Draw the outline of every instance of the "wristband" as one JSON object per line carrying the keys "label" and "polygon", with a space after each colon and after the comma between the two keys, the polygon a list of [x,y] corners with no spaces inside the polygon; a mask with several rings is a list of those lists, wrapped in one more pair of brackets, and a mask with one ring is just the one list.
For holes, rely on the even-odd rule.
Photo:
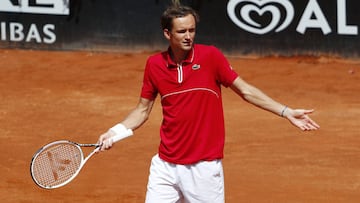
{"label": "wristband", "polygon": [[284,117],[284,114],[286,110],[286,109],[289,107],[285,106],[282,111],[281,113],[281,117]]}
{"label": "wristband", "polygon": [[115,133],[115,136],[112,138],[113,142],[116,142],[120,140],[130,136],[133,135],[133,131],[131,129],[127,129],[123,124],[119,123],[120,124],[117,124],[111,128],[108,130],[110,130]]}

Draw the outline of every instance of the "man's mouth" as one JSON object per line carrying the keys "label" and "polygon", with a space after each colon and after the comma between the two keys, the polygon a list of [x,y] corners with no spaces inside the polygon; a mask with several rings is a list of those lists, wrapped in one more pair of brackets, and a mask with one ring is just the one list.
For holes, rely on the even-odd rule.
{"label": "man's mouth", "polygon": [[183,44],[186,46],[191,46],[192,43],[190,42],[184,42]]}

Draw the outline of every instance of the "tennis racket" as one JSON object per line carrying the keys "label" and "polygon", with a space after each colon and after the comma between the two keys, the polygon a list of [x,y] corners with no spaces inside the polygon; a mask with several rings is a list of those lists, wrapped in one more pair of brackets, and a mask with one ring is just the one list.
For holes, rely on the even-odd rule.
{"label": "tennis racket", "polygon": [[[34,182],[40,187],[46,189],[53,189],[58,188],[67,184],[73,180],[77,176],[84,165],[100,148],[100,144],[81,144],[67,140],[60,140],[48,144],[39,149],[34,155],[31,161],[30,168],[31,176]],[[94,147],[94,150],[88,154],[88,155],[85,159],[82,149],[84,147]],[[122,135],[120,136],[115,136],[112,138],[114,143],[125,137]],[[133,134],[132,130],[129,129],[127,132],[128,136]]]}

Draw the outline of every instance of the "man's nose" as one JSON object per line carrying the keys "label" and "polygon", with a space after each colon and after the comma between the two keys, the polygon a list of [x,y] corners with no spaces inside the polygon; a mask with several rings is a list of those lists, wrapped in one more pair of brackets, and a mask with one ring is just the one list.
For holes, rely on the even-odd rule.
{"label": "man's nose", "polygon": [[190,39],[190,32],[188,30],[185,34],[185,38],[188,39]]}

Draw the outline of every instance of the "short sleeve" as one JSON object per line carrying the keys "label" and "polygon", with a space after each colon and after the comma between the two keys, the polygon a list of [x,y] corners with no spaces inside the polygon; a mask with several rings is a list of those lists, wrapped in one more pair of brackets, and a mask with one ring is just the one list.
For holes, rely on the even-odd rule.
{"label": "short sleeve", "polygon": [[143,80],[143,83],[141,93],[141,97],[151,100],[153,100],[156,98],[158,91],[154,83],[152,76],[152,66],[151,59],[150,57],[147,61],[145,68]]}
{"label": "short sleeve", "polygon": [[213,47],[213,55],[211,58],[213,61],[214,59],[213,64],[215,64],[215,69],[217,77],[217,81],[224,86],[227,87],[231,86],[233,82],[238,76],[238,75],[233,69],[228,61],[225,57],[221,52],[220,50],[215,47]]}

